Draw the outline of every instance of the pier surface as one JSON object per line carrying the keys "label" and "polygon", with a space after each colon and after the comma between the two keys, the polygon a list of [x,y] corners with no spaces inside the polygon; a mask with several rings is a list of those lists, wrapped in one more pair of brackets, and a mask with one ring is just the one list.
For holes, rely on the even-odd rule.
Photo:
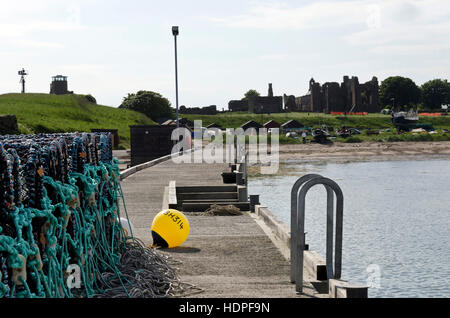
{"label": "pier surface", "polygon": [[[284,298],[297,297],[294,285],[290,283],[290,264],[276,244],[276,239],[255,215],[248,213],[238,216],[209,216],[185,213],[191,226],[188,240],[180,247],[173,249],[166,249],[162,252],[182,262],[178,267],[178,273],[182,281],[200,287],[203,292],[187,297],[249,297],[253,298],[266,297]],[[134,234],[148,246],[152,244],[151,229],[153,218],[162,210],[164,191],[171,180],[176,180],[177,186],[208,185],[223,185],[221,172],[229,169],[227,164],[176,164],[169,160],[131,175],[122,181],[122,187],[130,220],[135,229]],[[305,289],[313,288],[305,281]]]}

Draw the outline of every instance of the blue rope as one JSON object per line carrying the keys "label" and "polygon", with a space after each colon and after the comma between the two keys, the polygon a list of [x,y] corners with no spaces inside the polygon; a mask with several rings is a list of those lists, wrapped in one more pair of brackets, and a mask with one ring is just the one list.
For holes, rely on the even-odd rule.
{"label": "blue rope", "polygon": [[[105,288],[108,284],[101,273],[111,272],[120,280],[125,293],[129,296],[126,286],[130,281],[120,273],[121,250],[126,242],[127,238],[120,224],[120,211],[117,201],[124,198],[120,187],[118,161],[113,159],[110,134],[47,134],[28,136],[0,136],[0,143],[0,297],[13,298],[56,297],[89,297],[106,292],[99,287]],[[68,287],[66,282],[68,275],[66,271],[70,264],[78,265],[81,272],[82,288],[76,291]],[[26,280],[22,276],[14,277],[13,273],[20,270],[24,265],[21,257],[25,258]]]}

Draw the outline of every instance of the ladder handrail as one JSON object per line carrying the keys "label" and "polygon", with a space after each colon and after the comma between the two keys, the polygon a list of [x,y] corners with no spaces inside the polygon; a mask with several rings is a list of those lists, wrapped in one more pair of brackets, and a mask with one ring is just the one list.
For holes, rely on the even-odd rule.
{"label": "ladder handrail", "polygon": [[305,183],[314,178],[323,176],[316,174],[309,174],[304,176],[303,176],[296,181],[291,191],[291,220],[290,224],[291,242],[290,256],[291,262],[291,282],[295,283],[296,280],[295,277],[297,262],[297,254],[295,248],[295,243],[297,239],[297,233],[296,229],[297,225],[298,203],[298,194],[299,190]]}
{"label": "ladder handrail", "polygon": [[[296,291],[301,293],[303,289],[303,273],[305,238],[301,233],[304,233],[305,221],[305,200],[307,192],[314,186],[320,184],[324,185],[327,190],[327,239],[326,250],[327,275],[328,279],[333,278],[338,279],[341,277],[342,255],[343,217],[343,207],[344,203],[342,190],[333,180],[317,175],[308,175],[299,179],[293,187],[291,195],[297,194],[295,199],[291,201],[291,231],[291,253],[294,257],[291,260],[291,281],[295,279],[296,287]],[[336,211],[336,231],[334,269],[334,274],[332,265],[333,245],[333,223],[334,201],[334,194],[337,198]],[[294,205],[296,205],[295,213],[293,211]]]}

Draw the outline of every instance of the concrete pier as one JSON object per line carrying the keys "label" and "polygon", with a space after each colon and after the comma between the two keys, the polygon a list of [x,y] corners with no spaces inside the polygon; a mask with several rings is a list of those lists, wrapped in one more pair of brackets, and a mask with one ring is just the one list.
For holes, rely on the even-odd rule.
{"label": "concrete pier", "polygon": [[[262,216],[246,212],[238,216],[208,216],[197,213],[193,214],[186,213],[191,231],[188,240],[179,248],[161,250],[182,263],[178,272],[183,282],[189,283],[201,288],[202,292],[195,295],[187,295],[187,297],[249,297],[254,298],[328,297],[328,294],[319,294],[312,284],[316,279],[305,270],[304,294],[300,296],[295,293],[295,285],[290,282],[289,248],[287,244],[276,235],[274,228],[269,227]],[[122,187],[130,220],[135,228],[134,235],[148,245],[152,245],[151,226],[154,217],[167,203],[164,198],[164,193],[171,181],[175,181],[177,186],[224,185],[220,174],[229,168],[228,164],[176,164],[169,160],[131,174],[122,181]]]}

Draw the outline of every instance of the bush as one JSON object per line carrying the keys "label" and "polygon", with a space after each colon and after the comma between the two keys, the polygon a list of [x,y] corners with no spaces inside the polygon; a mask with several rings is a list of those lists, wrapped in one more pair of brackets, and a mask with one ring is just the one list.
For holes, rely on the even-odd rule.
{"label": "bush", "polygon": [[347,138],[342,142],[347,143],[360,143],[364,141],[360,138],[356,136],[351,136]]}
{"label": "bush", "polygon": [[381,139],[377,139],[377,141],[398,142],[425,142],[430,141],[428,142],[437,141],[450,141],[450,134],[432,134],[424,133],[416,134],[409,133],[405,134],[397,135],[392,135],[388,136],[385,140]]}
{"label": "bush", "polygon": [[244,100],[248,100],[252,97],[259,97],[260,95],[261,94],[257,91],[253,89],[251,89],[244,94],[244,98],[241,99]]}
{"label": "bush", "polygon": [[97,104],[97,102],[95,98],[90,94],[86,95],[85,96],[86,100],[91,103],[96,104]]}
{"label": "bush", "polygon": [[449,133],[445,133],[447,134],[438,135],[433,139],[436,141],[450,141],[450,135]]}
{"label": "bush", "polygon": [[302,139],[301,138],[297,138],[287,137],[284,135],[280,135],[279,138],[279,143],[282,144],[298,144],[302,143]]}
{"label": "bush", "polygon": [[400,135],[390,135],[392,136],[387,136],[389,137],[385,140],[388,142],[399,142],[404,141],[404,137],[403,139]]}
{"label": "bush", "polygon": [[417,134],[405,135],[405,141],[415,141],[413,142],[422,141],[433,141],[433,135],[431,135],[427,133],[419,133],[421,134]]}
{"label": "bush", "polygon": [[139,91],[135,94],[129,94],[124,99],[122,103],[119,107],[120,108],[130,109],[144,114],[151,118],[152,120],[157,121],[162,118],[171,118],[173,115],[173,111],[170,104],[169,100],[161,95],[161,94],[150,91]]}

